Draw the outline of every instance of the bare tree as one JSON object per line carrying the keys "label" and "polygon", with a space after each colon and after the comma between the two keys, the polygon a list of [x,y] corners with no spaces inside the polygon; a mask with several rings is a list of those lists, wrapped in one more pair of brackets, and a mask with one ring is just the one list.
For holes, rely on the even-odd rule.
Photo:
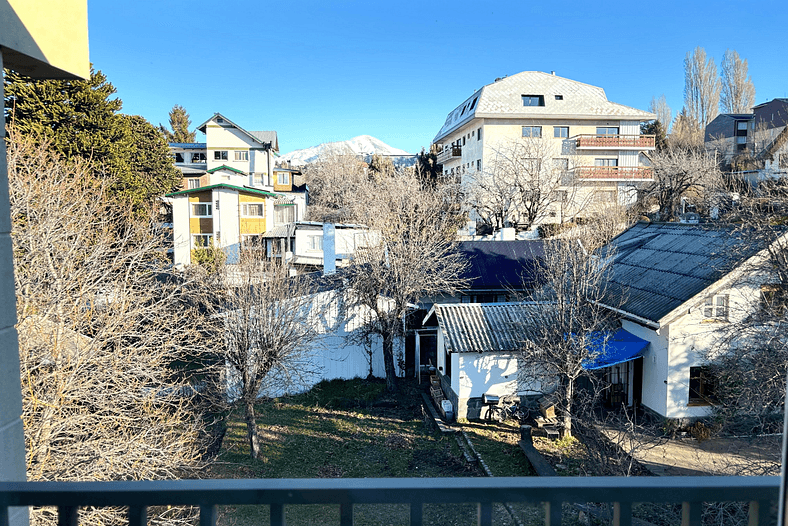
{"label": "bare tree", "polygon": [[[196,410],[194,378],[176,364],[197,364],[194,357],[211,349],[194,308],[189,285],[162,272],[167,261],[164,240],[151,229],[151,223],[108,197],[106,188],[79,162],[68,163],[10,130],[8,159],[23,404],[28,477],[32,480],[136,480],[190,478],[200,476],[205,423]],[[80,511],[92,522],[111,524],[126,523],[118,510],[92,509]],[[188,509],[150,510],[155,523],[189,521]],[[34,523],[54,524],[58,518],[50,510],[38,509],[30,516]]]}
{"label": "bare tree", "polygon": [[316,221],[341,222],[347,221],[352,215],[352,208],[359,186],[367,180],[366,165],[359,157],[348,150],[346,153],[329,151],[320,155],[318,160],[305,166],[303,170],[304,177],[310,189],[309,219]]}
{"label": "bare tree", "polygon": [[726,50],[721,63],[721,87],[720,108],[723,113],[749,113],[755,102],[755,87],[748,73],[748,63],[746,59],[742,60],[736,50]]}
{"label": "bare tree", "polygon": [[652,155],[652,166],[654,177],[654,181],[648,184],[640,194],[641,203],[647,208],[655,204],[658,208],[661,220],[669,220],[677,216],[680,212],[681,197],[693,198],[697,202],[704,202],[708,193],[721,189],[721,174],[717,163],[714,157],[704,150],[695,148],[670,147]]}
{"label": "bare tree", "polygon": [[504,143],[493,149],[493,156],[485,170],[471,173],[467,191],[472,207],[483,222],[493,229],[516,225],[528,229],[544,221],[555,208],[567,205],[574,193],[574,186],[571,181],[569,164],[571,151],[562,157],[560,151],[554,151],[546,140],[534,137],[527,137]]}
{"label": "bare tree", "polygon": [[228,367],[223,388],[230,404],[243,407],[251,458],[257,458],[260,451],[259,439],[254,405],[259,397],[266,394],[272,396],[303,387],[313,376],[315,367],[312,357],[319,339],[318,320],[322,306],[313,295],[313,282],[309,276],[289,276],[288,267],[275,259],[264,259],[258,250],[242,250],[237,264],[225,265],[220,272],[218,283],[212,287],[216,292],[217,298],[213,305],[216,313],[212,316],[214,331],[223,335],[221,355]]}
{"label": "bare tree", "polygon": [[599,246],[599,241],[590,236],[583,241],[577,237],[569,237],[553,240],[545,249],[545,255],[538,263],[538,273],[545,282],[544,286],[532,293],[528,299],[534,303],[529,308],[525,342],[522,359],[532,367],[522,369],[521,384],[529,383],[528,375],[538,374],[543,384],[549,384],[557,378],[557,405],[562,412],[564,433],[572,437],[572,421],[579,412],[576,400],[587,409],[592,407],[600,390],[596,387],[579,393],[577,387],[578,379],[585,377],[594,385],[598,379],[585,368],[605,346],[612,321],[609,309],[599,305],[605,295],[611,257],[601,258],[593,253]]}
{"label": "bare tree", "polygon": [[685,78],[684,99],[684,110],[687,116],[698,124],[701,133],[706,126],[718,113],[720,93],[720,81],[717,75],[717,69],[712,57],[707,58],[704,48],[696,47],[692,52],[688,52],[684,61]]}
{"label": "bare tree", "polygon": [[362,338],[372,335],[381,338],[388,391],[396,391],[395,339],[403,333],[404,316],[409,308],[423,297],[453,291],[463,284],[458,277],[466,263],[454,249],[456,231],[460,222],[458,214],[459,204],[453,201],[456,194],[443,188],[422,188],[416,175],[402,173],[394,177],[383,178],[365,185],[357,195],[356,219],[368,225],[376,234],[365,249],[356,253],[356,264],[350,267],[348,280],[354,306],[363,310],[364,325],[357,333]]}
{"label": "bare tree", "polygon": [[667,103],[664,93],[659,98],[653,97],[649,105],[648,111],[657,115],[657,119],[663,126],[666,133],[668,133],[672,123],[673,118],[671,108]]}

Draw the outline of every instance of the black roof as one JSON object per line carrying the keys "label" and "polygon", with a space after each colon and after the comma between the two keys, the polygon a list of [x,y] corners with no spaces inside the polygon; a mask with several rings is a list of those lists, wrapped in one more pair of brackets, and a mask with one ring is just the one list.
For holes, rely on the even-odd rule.
{"label": "black roof", "polygon": [[520,240],[516,241],[468,241],[459,243],[457,250],[467,257],[469,264],[461,277],[471,282],[467,290],[524,290],[532,288],[536,282],[537,263],[544,255],[544,241],[538,240]]}

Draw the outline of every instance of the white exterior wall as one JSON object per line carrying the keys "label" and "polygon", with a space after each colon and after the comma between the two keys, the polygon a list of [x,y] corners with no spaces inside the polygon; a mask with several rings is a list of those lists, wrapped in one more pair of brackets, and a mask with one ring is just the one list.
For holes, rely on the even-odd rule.
{"label": "white exterior wall", "polygon": [[189,216],[190,214],[188,196],[186,195],[177,196],[172,199],[173,213],[174,264],[190,265],[191,253],[191,238],[189,224]]}
{"label": "white exterior wall", "polygon": [[641,400],[644,405],[659,414],[666,417],[667,409],[668,386],[666,382],[668,375],[668,354],[669,326],[662,327],[658,330],[624,319],[621,324],[625,330],[638,337],[650,342],[643,355],[643,371]]}
{"label": "white exterior wall", "polygon": [[[218,240],[218,246],[224,248],[237,249],[240,239],[240,226],[239,219],[240,215],[239,202],[239,196],[238,192],[224,188],[217,188],[212,191],[213,213],[213,220],[214,240]],[[219,205],[218,210],[216,206],[217,201]]]}
{"label": "white exterior wall", "polygon": [[455,390],[459,398],[474,398],[481,397],[485,392],[501,396],[515,394],[518,390],[517,374],[518,370],[518,358],[513,354],[489,352],[490,353],[455,353],[451,356],[457,356],[458,368],[452,370],[452,384],[454,384],[454,375],[458,376],[459,391]]}
{"label": "white exterior wall", "polygon": [[[215,120],[211,120],[206,126],[207,162],[207,169],[209,170],[222,165],[226,165],[241,170],[247,174],[249,171],[249,161],[235,161],[234,151],[239,150],[249,150],[249,148],[258,145],[244,134],[234,127],[224,127],[216,124]],[[228,150],[228,156],[227,160],[214,160],[214,151],[217,150]]]}

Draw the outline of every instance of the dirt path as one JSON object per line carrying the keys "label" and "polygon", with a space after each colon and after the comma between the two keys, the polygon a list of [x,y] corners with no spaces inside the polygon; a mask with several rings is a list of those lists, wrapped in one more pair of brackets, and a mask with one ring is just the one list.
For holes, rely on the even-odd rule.
{"label": "dirt path", "polygon": [[[781,436],[762,437],[737,439],[731,438],[713,438],[699,442],[693,438],[665,440],[635,449],[634,457],[656,476],[687,475],[780,475]],[[615,430],[604,431],[613,442],[618,442]]]}

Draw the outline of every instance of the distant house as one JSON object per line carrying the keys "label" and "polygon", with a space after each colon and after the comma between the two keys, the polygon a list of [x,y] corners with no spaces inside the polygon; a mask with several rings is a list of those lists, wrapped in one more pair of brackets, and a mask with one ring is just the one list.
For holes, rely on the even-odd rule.
{"label": "distant house", "polygon": [[763,270],[766,246],[732,226],[640,222],[611,241],[612,272],[603,304],[620,317],[622,328],[649,343],[642,352],[619,365],[629,403],[640,402],[659,416],[677,419],[707,416],[712,403],[713,378],[708,375],[707,355],[734,323],[759,311],[762,294],[776,278]]}

